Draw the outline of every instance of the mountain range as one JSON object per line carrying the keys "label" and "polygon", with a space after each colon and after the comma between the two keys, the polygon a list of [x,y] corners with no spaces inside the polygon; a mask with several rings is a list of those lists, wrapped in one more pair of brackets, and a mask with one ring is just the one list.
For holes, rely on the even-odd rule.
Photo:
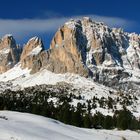
{"label": "mountain range", "polygon": [[[13,90],[17,90],[38,85],[51,85],[53,87],[59,84],[58,88],[51,88],[50,91],[57,91],[61,87],[67,90],[65,84],[69,87],[68,93],[72,92],[77,95],[81,95],[85,98],[81,101],[86,103],[86,100],[91,99],[95,96],[101,99],[103,96],[106,100],[109,97],[113,98],[115,103],[114,108],[119,109],[123,107],[121,101],[125,98],[131,97],[132,104],[127,106],[130,111],[137,117],[140,118],[140,35],[133,33],[129,33],[125,32],[120,28],[110,28],[102,22],[97,22],[93,21],[88,17],[84,17],[81,19],[72,19],[65,23],[58,30],[55,34],[50,44],[50,48],[46,50],[41,39],[37,37],[32,38],[23,46],[19,46],[12,35],[5,35],[0,41],[0,92],[3,92],[7,89]],[[101,112],[106,115],[113,113],[113,108],[111,111],[106,107],[101,107],[97,105],[96,109],[92,111],[93,114],[97,111]],[[82,100],[75,100],[76,101],[71,104],[75,105]],[[119,103],[116,98],[121,98]]]}
{"label": "mountain range", "polygon": [[123,31],[123,29],[110,28],[103,23],[99,22],[93,22],[89,17],[85,17],[80,20],[71,20],[67,22],[61,27],[58,30],[54,36],[51,42],[49,50],[45,50],[42,40],[37,37],[32,38],[22,47],[16,44],[16,42],[12,35],[5,35],[0,41],[0,72],[1,74],[9,70],[15,66],[15,65],[20,64],[22,69],[27,68],[31,70],[31,74],[38,72],[42,69],[46,69],[52,72],[57,73],[73,73],[82,76],[86,77],[90,77],[96,81],[109,86],[115,86],[121,88],[119,84],[120,81],[125,81],[121,84],[123,84],[127,81],[129,83],[133,82],[137,79],[139,80],[135,84],[139,82],[140,58],[140,35],[133,33],[127,33]]}

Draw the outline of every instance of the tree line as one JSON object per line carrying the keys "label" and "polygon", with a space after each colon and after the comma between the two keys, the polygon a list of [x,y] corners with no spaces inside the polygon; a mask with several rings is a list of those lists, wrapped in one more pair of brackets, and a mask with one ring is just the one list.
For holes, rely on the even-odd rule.
{"label": "tree line", "polygon": [[[27,88],[28,89],[16,91],[7,90],[3,93],[0,94],[0,110],[9,110],[13,111],[26,112],[56,119],[67,124],[68,124],[80,127],[91,128],[102,129],[100,128],[108,129],[112,129],[117,128],[125,130],[125,129],[129,129],[133,130],[140,129],[140,120],[136,119],[130,111],[124,106],[122,110],[116,110],[112,116],[106,115],[108,116],[106,116],[99,112],[97,112],[93,115],[90,110],[94,108],[94,107],[90,105],[90,101],[88,101],[89,103],[87,107],[85,104],[77,103],[77,104],[76,108],[75,106],[71,104],[73,97],[81,99],[80,98],[82,97],[76,97],[72,94],[60,93],[52,92],[54,91],[39,90]],[[111,109],[111,103],[111,99],[109,99],[109,105]],[[58,102],[54,103],[53,99],[58,100]]]}

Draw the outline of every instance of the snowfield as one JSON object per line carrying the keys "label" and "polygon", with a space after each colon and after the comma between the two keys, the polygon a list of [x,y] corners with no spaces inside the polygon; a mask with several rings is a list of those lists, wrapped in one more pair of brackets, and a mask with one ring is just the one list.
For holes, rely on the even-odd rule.
{"label": "snowfield", "polygon": [[140,135],[136,132],[127,130],[128,131],[108,130],[103,130],[87,129],[79,128],[61,123],[61,122],[51,119],[40,116],[30,114],[26,113],[22,113],[9,111],[0,111],[0,140],[124,140],[123,137],[127,140],[138,140],[140,139]]}

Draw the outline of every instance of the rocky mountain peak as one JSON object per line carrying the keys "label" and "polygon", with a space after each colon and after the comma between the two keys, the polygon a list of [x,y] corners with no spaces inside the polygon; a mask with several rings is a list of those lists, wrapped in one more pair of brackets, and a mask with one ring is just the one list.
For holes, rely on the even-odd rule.
{"label": "rocky mountain peak", "polygon": [[44,45],[42,43],[42,41],[39,37],[35,36],[36,37],[33,37],[30,39],[29,40],[27,43],[28,46],[32,46],[33,48],[36,47],[36,46],[42,44],[40,45]]}
{"label": "rocky mountain peak", "polygon": [[[51,68],[48,69],[57,73],[67,73],[65,72],[75,73],[79,74],[83,76],[88,76],[90,72],[88,68],[84,65],[85,61],[86,43],[85,43],[86,41],[84,35],[82,34],[81,21],[79,20],[75,20],[71,19],[71,20],[67,22],[57,31],[52,40],[50,47],[51,51],[50,55],[49,60],[51,63]],[[56,62],[53,65],[53,61],[57,61],[57,65],[56,66]]]}
{"label": "rocky mountain peak", "polygon": [[[135,50],[138,55],[139,53],[139,43],[140,43],[139,39],[139,35],[133,33],[133,34],[126,33],[120,28],[118,29],[114,28],[112,29],[105,25],[104,23],[100,22],[96,22],[92,21],[89,17],[84,17],[83,19],[79,20],[71,20],[65,23],[64,26],[58,30],[62,32],[59,36],[59,41],[56,39],[59,33],[57,31],[55,39],[56,43],[54,43],[54,40],[52,41],[53,45],[51,46],[56,46],[53,44],[60,46],[69,40],[70,40],[70,38],[77,41],[76,46],[78,50],[82,53],[82,57],[85,64],[86,62],[86,66],[99,66],[97,65],[111,67],[120,66],[124,68],[128,67],[139,68],[139,64],[138,60],[136,63],[138,64],[133,64],[136,62],[130,62],[132,61],[127,54],[129,54],[129,49],[133,50],[134,54],[134,47],[138,48]],[[123,59],[125,55],[125,53],[128,58],[127,63],[123,63]],[[68,48],[68,45],[64,45],[64,46]],[[138,56],[137,60],[139,58],[139,54]],[[65,33],[66,34],[68,35],[66,37]],[[61,42],[60,40],[61,37]]]}
{"label": "rocky mountain peak", "polygon": [[[76,20],[72,19],[64,24],[56,33],[52,40],[50,48],[51,48],[53,53],[50,54],[50,59],[53,55],[53,61],[57,60],[57,62],[60,66],[61,63],[61,71],[54,67],[48,70],[60,73],[67,72],[77,73],[81,75],[92,75],[95,80],[102,83],[106,83],[110,86],[117,84],[119,84],[120,79],[127,78],[131,78],[133,74],[130,70],[140,71],[140,42],[139,35],[133,33],[131,34],[124,32],[123,29],[110,28],[101,22],[96,22],[85,16],[84,18]],[[58,52],[55,54],[54,56],[54,52]],[[84,74],[81,73],[84,71]]]}
{"label": "rocky mountain peak", "polygon": [[[107,46],[106,42],[107,38],[109,38],[108,40],[113,36],[111,33],[111,29],[107,27],[107,26],[100,22],[96,22],[92,21],[89,17],[84,17],[83,19],[79,20],[74,20],[72,19],[64,24],[56,33],[53,39],[52,40],[50,48],[54,50],[60,50],[61,53],[62,51],[62,49],[66,51],[64,57],[60,54],[62,56],[59,56],[57,60],[60,60],[62,63],[62,58],[64,58],[64,60],[67,60],[67,56],[72,57],[69,59],[75,62],[69,66],[67,63],[68,66],[65,66],[67,72],[68,71],[69,73],[69,69],[73,69],[72,67],[76,67],[75,66],[76,63],[77,65],[78,70],[76,70],[76,73],[81,74],[81,71],[83,71],[83,68],[88,74],[91,70],[87,67],[92,63],[92,65],[99,65],[103,63],[104,52],[103,46]],[[93,51],[96,51],[98,54],[93,58]],[[75,71],[71,71],[74,72],[75,74]],[[68,68],[69,67],[71,67],[72,68]]]}
{"label": "rocky mountain peak", "polygon": [[0,41],[0,73],[2,73],[8,70],[13,67],[16,63],[18,63],[20,55],[20,49],[16,44],[16,42],[12,35],[5,35]]}
{"label": "rocky mountain peak", "polygon": [[37,37],[32,37],[34,38],[31,38],[23,48],[22,54],[21,55],[21,59],[19,60],[24,61],[22,60],[26,59],[26,57],[30,56],[37,55],[42,51],[44,50],[44,47],[41,39]]}
{"label": "rocky mountain peak", "polygon": [[16,46],[16,42],[12,35],[8,34],[4,36],[0,41],[0,49],[7,48],[15,48]]}
{"label": "rocky mountain peak", "polygon": [[31,38],[23,48],[23,49],[20,59],[21,66],[22,68],[26,68],[31,69],[32,72],[34,72],[38,71],[41,67],[41,63],[39,59],[39,57],[42,52],[43,50],[44,52],[44,47],[43,43],[41,39],[37,37],[32,37],[34,38]]}

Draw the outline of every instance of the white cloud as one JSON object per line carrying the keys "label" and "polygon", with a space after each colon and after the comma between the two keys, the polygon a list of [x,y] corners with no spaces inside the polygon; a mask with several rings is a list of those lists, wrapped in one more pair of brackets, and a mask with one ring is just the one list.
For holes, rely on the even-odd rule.
{"label": "white cloud", "polygon": [[112,27],[121,27],[126,29],[129,28],[135,24],[135,22],[130,21],[120,18],[113,17],[109,17],[94,15],[82,15],[82,16],[64,17],[60,17],[45,19],[21,19],[17,20],[13,19],[0,19],[0,36],[2,36],[8,33],[12,34],[18,39],[24,38],[24,37],[29,35],[32,34],[38,34],[44,33],[55,32],[57,29],[59,27],[65,23],[68,20],[72,18],[81,18],[84,16],[88,16],[92,18],[93,20],[105,22],[108,25]]}

